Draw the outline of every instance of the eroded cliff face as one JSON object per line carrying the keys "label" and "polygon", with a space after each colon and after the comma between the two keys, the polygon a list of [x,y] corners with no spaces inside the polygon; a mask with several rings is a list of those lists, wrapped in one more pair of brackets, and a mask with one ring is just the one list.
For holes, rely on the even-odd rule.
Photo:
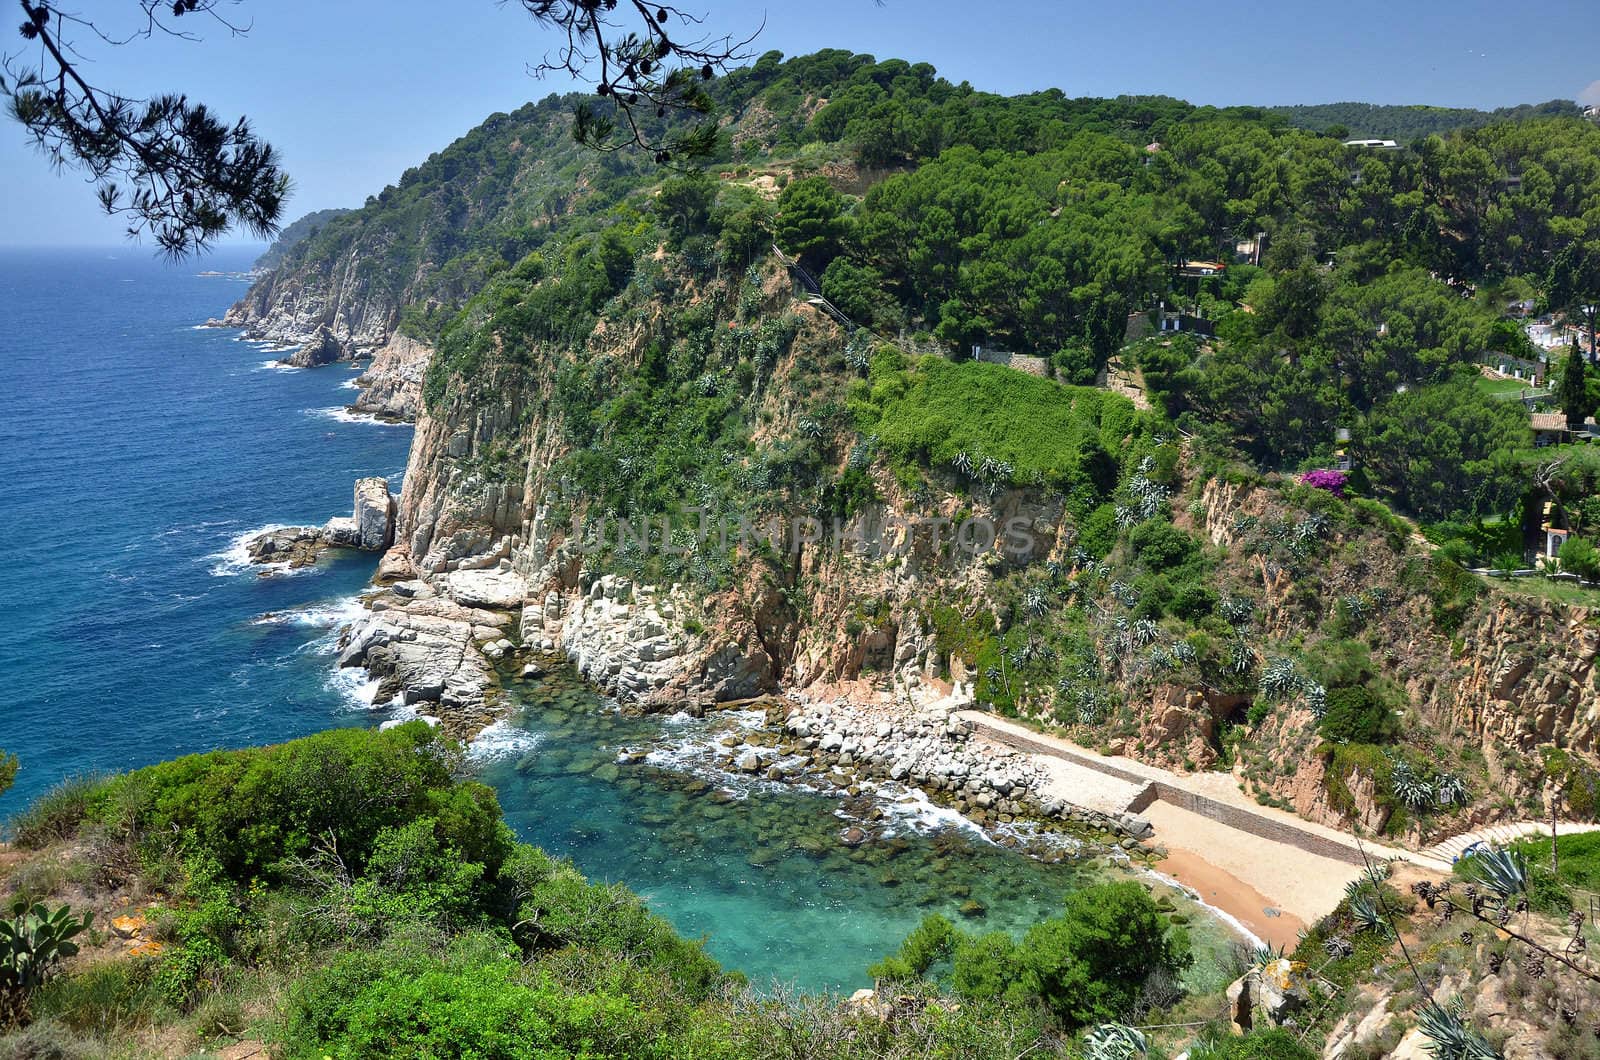
{"label": "eroded cliff face", "polygon": [[352,359],[384,346],[395,330],[405,293],[375,290],[365,273],[366,254],[359,248],[347,252],[325,266],[279,267],[262,276],[220,321],[226,326],[244,328],[249,336],[286,345],[312,344],[324,331],[340,349],[342,359]]}

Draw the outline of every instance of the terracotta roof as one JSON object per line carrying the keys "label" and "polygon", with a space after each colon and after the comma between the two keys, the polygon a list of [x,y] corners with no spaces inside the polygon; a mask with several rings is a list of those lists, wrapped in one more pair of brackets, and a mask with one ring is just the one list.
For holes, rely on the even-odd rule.
{"label": "terracotta roof", "polygon": [[1531,429],[1535,431],[1561,431],[1566,429],[1567,421],[1564,413],[1532,413],[1530,418],[1531,422]]}

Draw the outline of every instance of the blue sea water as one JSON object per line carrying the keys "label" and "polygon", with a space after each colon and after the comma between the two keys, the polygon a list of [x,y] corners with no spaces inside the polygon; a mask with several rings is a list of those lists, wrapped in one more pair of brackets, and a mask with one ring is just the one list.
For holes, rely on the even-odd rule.
{"label": "blue sea water", "polygon": [[[400,485],[412,430],[337,417],[356,373],[341,365],[303,372],[272,367],[273,354],[224,330],[195,328],[244,293],[241,279],[199,273],[247,269],[254,249],[226,250],[199,264],[169,265],[134,247],[98,251],[0,251],[0,513],[5,533],[0,628],[0,745],[23,762],[16,788],[0,801],[0,817],[69,775],[126,769],[191,752],[272,742],[339,725],[370,725],[388,715],[362,701],[357,684],[333,671],[334,640],[376,565],[373,557],[338,553],[310,571],[263,579],[237,560],[240,536],[274,523],[316,523],[350,510],[352,480],[377,473]],[[573,861],[593,879],[626,883],[690,937],[705,937],[711,954],[760,984],[783,979],[807,989],[849,990],[867,983],[865,970],[930,911],[1015,933],[1057,909],[1065,893],[1107,870],[1068,859],[1048,865],[995,844],[966,824],[907,795],[849,800],[727,774],[716,767],[715,739],[752,718],[629,718],[566,672],[507,684],[518,710],[474,745],[470,762],[497,791],[517,834]],[[1202,956],[1190,977],[1212,988],[1229,935],[1201,914],[1191,927]],[[840,837],[853,824],[873,832],[874,841],[851,848]],[[618,767],[622,749],[652,749],[645,764]]]}
{"label": "blue sea water", "polygon": [[341,554],[314,573],[264,579],[242,570],[223,556],[240,534],[265,524],[316,522],[350,511],[354,478],[379,473],[398,483],[409,449],[411,428],[335,420],[330,414],[355,395],[340,385],[357,374],[342,366],[315,372],[264,368],[272,355],[226,331],[194,328],[227,308],[246,289],[243,281],[198,273],[246,269],[260,249],[226,249],[201,262],[169,266],[137,246],[99,251],[0,251],[0,512],[6,543],[0,628],[0,745],[22,761],[17,786],[0,803],[4,815],[67,775],[142,765],[188,752],[273,741],[365,719],[328,665],[330,623],[373,573],[373,558]]}

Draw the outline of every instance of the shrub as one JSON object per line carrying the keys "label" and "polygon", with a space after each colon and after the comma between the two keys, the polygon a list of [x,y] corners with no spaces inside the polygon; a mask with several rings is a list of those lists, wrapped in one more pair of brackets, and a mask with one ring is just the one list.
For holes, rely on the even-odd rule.
{"label": "shrub", "polygon": [[1560,548],[1558,556],[1562,570],[1575,574],[1587,581],[1594,581],[1600,578],[1600,552],[1587,539],[1571,536]]}
{"label": "shrub", "polygon": [[1194,538],[1166,521],[1157,519],[1141,523],[1130,532],[1129,542],[1134,554],[1147,569],[1155,571],[1167,570],[1181,566],[1197,552],[1197,544]]}
{"label": "shrub", "polygon": [[11,819],[10,825],[16,844],[25,849],[38,849],[74,835],[89,812],[91,804],[102,792],[105,782],[102,778],[92,777],[68,778],[46,792]]}
{"label": "shrub", "polygon": [[1391,710],[1366,686],[1360,684],[1328,688],[1326,695],[1326,710],[1319,724],[1322,733],[1331,741],[1361,744],[1375,744],[1385,742],[1392,738],[1397,728]]}
{"label": "shrub", "polygon": [[322,844],[331,844],[351,874],[361,875],[380,833],[419,818],[431,819],[439,841],[454,850],[462,860],[482,863],[492,877],[511,843],[492,790],[478,783],[453,781],[459,746],[423,723],[413,723],[382,732],[338,729],[271,747],[196,755],[144,769],[107,783],[96,806],[103,817],[115,803],[139,834],[178,835],[188,853],[213,857],[228,878],[243,882],[260,875],[280,876],[292,860],[309,856]]}
{"label": "shrub", "polygon": [[1061,1025],[1071,1028],[1115,1019],[1128,1012],[1150,974],[1163,969],[1174,973],[1185,969],[1191,960],[1187,938],[1179,929],[1171,929],[1156,903],[1139,883],[1124,881],[1089,886],[1068,896],[1064,914],[1029,929],[1021,948],[1025,989],[1039,999]]}

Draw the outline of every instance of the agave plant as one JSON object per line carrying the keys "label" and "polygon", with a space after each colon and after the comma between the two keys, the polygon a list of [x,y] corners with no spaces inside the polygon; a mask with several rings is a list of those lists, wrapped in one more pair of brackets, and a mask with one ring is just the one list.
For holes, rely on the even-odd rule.
{"label": "agave plant", "polygon": [[1464,873],[1468,879],[1499,897],[1503,901],[1527,892],[1528,884],[1528,867],[1525,857],[1514,849],[1488,849],[1474,855],[1469,859]]}
{"label": "agave plant", "polygon": [[1466,804],[1469,797],[1469,792],[1465,783],[1458,775],[1450,772],[1439,772],[1435,782],[1435,796],[1440,806],[1447,807]]}
{"label": "agave plant", "polygon": [[1396,760],[1392,766],[1390,785],[1393,796],[1404,805],[1413,810],[1427,810],[1435,804],[1435,795],[1433,785],[1421,776],[1404,760]]}
{"label": "agave plant", "polygon": [[1247,674],[1254,668],[1256,660],[1253,647],[1242,637],[1234,637],[1230,644],[1229,655],[1229,666],[1234,673],[1242,675]]}
{"label": "agave plant", "polygon": [[1098,1026],[1086,1033],[1084,1043],[1084,1060],[1132,1060],[1137,1057],[1146,1056],[1148,1047],[1145,1036],[1138,1030],[1123,1024],[1107,1023]]}
{"label": "agave plant", "polygon": [[1189,664],[1195,662],[1197,658],[1197,653],[1193,645],[1184,639],[1173,642],[1169,650],[1174,660],[1179,664]]}
{"label": "agave plant", "polygon": [[1278,698],[1286,697],[1292,694],[1300,687],[1301,679],[1292,660],[1285,658],[1275,658],[1262,668],[1259,684],[1260,690],[1267,695]]}
{"label": "agave plant", "polygon": [[800,433],[810,438],[815,439],[822,437],[823,433],[822,425],[816,420],[809,418],[803,418],[798,421],[798,428]]}
{"label": "agave plant", "polygon": [[1310,681],[1305,686],[1304,695],[1307,708],[1319,719],[1325,715],[1327,710],[1327,690],[1321,683]]}
{"label": "agave plant", "polygon": [[1050,596],[1042,586],[1032,586],[1024,594],[1022,603],[1023,610],[1033,617],[1041,617],[1048,612],[1050,604]]}
{"label": "agave plant", "polygon": [[1230,596],[1222,599],[1218,606],[1218,613],[1231,625],[1237,627],[1249,624],[1253,618],[1254,612],[1254,604],[1247,598]]}
{"label": "agave plant", "polygon": [[1119,504],[1115,506],[1115,520],[1119,529],[1130,529],[1140,521],[1136,510],[1129,505]]}
{"label": "agave plant", "polygon": [[1352,620],[1358,623],[1364,623],[1367,617],[1367,601],[1362,595],[1353,593],[1341,597],[1340,603]]}
{"label": "agave plant", "polygon": [[1132,622],[1130,633],[1132,641],[1136,647],[1142,648],[1150,644],[1158,637],[1160,632],[1159,627],[1152,619],[1142,618]]}
{"label": "agave plant", "polygon": [[1359,931],[1372,931],[1380,935],[1387,935],[1388,926],[1381,912],[1375,893],[1369,891],[1363,881],[1353,881],[1347,888],[1346,895],[1351,916]]}
{"label": "agave plant", "polygon": [[952,460],[952,465],[955,470],[962,475],[969,476],[973,473],[974,465],[972,457],[966,451],[960,451]]}
{"label": "agave plant", "polygon": [[1125,607],[1133,607],[1139,602],[1140,594],[1129,584],[1120,580],[1114,580],[1109,587],[1109,591],[1116,602]]}
{"label": "agave plant", "polygon": [[1429,1041],[1429,1050],[1437,1060],[1502,1060],[1501,1054],[1479,1035],[1466,1026],[1463,1017],[1464,1009],[1458,996],[1447,1009],[1430,1000],[1417,1012],[1418,1028]]}

